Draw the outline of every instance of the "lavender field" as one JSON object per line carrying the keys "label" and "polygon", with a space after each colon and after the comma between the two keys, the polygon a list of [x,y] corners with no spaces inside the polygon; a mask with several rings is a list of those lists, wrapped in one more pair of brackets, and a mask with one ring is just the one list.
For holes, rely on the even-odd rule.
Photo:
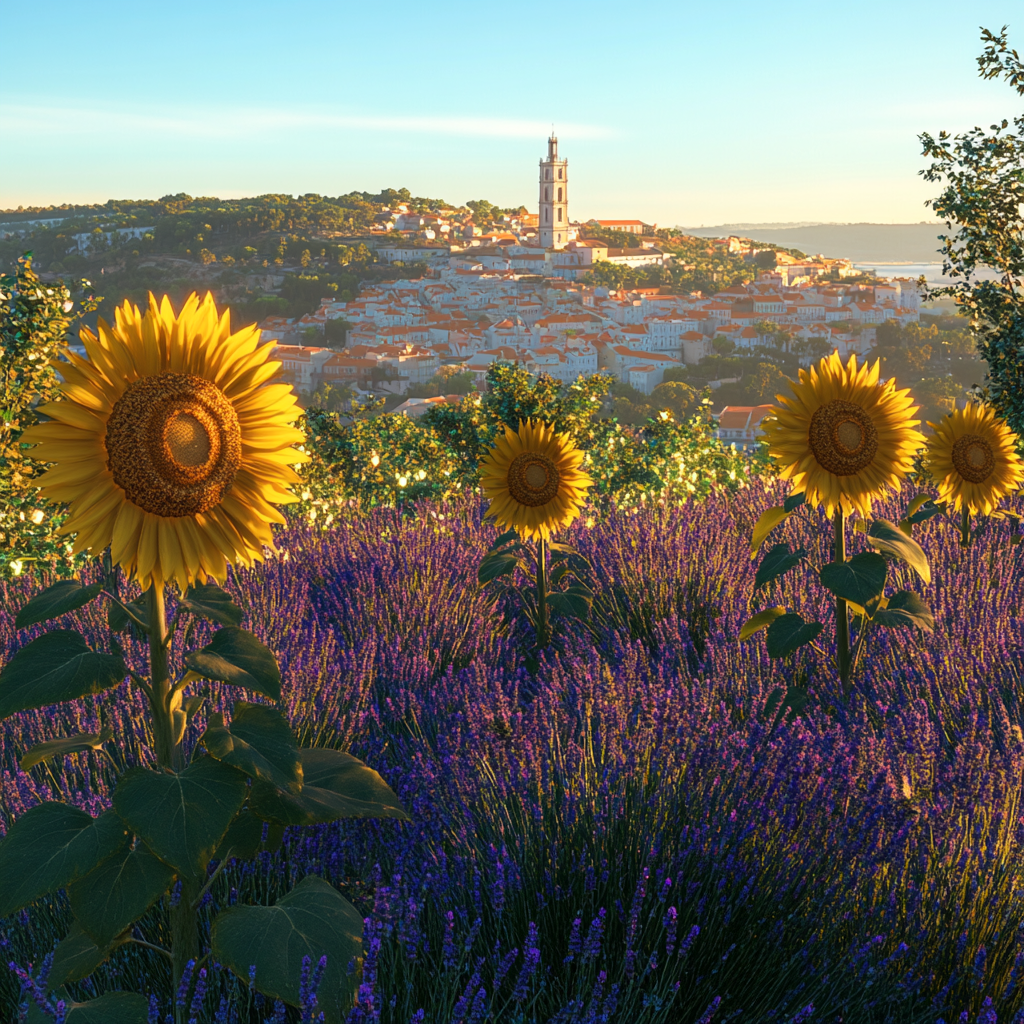
{"label": "lavender field", "polygon": [[[232,576],[226,585],[246,611],[246,625],[280,655],[286,708],[302,742],[350,750],[382,773],[414,820],[351,821],[288,831],[280,853],[225,870],[206,898],[208,914],[242,896],[265,903],[311,872],[340,887],[365,915],[365,968],[353,1021],[395,1024],[742,1022],[1024,1022],[1024,863],[1021,557],[1006,525],[996,524],[965,553],[935,519],[916,529],[935,571],[925,595],[935,611],[936,632],[877,631],[851,702],[844,702],[828,662],[807,647],[782,663],[768,659],[762,637],[737,641],[754,585],[748,538],[758,515],[786,492],[758,486],[681,506],[649,508],[570,528],[566,536],[593,562],[597,595],[592,623],[563,625],[534,674],[524,665],[522,629],[476,581],[477,564],[496,535],[476,503],[354,515],[325,534],[294,527],[281,535],[281,557]],[[101,705],[132,762],[149,756],[141,695],[125,686],[105,696],[15,716],[0,725],[0,805],[8,821],[58,793],[94,814],[107,806],[118,764],[90,751],[20,772],[20,754],[44,737],[97,728]],[[59,898],[0,924],[3,961],[36,970],[67,927],[68,909]],[[211,964],[194,1010],[196,1022],[287,1018]],[[153,993],[155,1022],[167,1012],[172,993],[153,988],[148,950],[125,946],[96,975],[96,992],[113,987]],[[15,632],[14,613],[36,584],[19,580],[0,589],[0,662],[43,627]],[[804,514],[778,531],[817,552],[829,534]],[[103,608],[94,605],[68,618],[98,647],[108,642]],[[827,593],[801,581],[798,608],[829,623]],[[0,1020],[17,1020],[18,980],[13,971],[0,980]],[[211,683],[206,711],[229,708],[238,691]],[[896,521],[910,496],[905,495],[877,513]],[[143,922],[148,934],[160,935],[160,906]],[[205,711],[190,727],[192,742],[205,725]]]}

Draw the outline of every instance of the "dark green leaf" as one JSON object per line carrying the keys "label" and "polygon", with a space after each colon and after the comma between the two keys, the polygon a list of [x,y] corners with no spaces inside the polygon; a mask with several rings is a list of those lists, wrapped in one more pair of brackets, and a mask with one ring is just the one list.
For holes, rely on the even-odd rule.
{"label": "dark green leaf", "polygon": [[209,757],[200,757],[179,773],[134,767],[122,775],[113,796],[114,809],[131,829],[146,842],[154,854],[180,874],[198,876],[203,874],[219,843],[246,798],[245,778],[241,773]]}
{"label": "dark green leaf", "polygon": [[7,917],[40,897],[56,891],[91,872],[97,865],[127,846],[129,836],[123,824],[114,812],[107,811],[95,819],[83,811],[62,803],[43,803],[27,811],[16,820],[0,844],[0,918]]}
{"label": "dark green leaf", "polygon": [[[118,604],[111,602],[108,607],[107,618],[108,628],[116,632],[120,632],[126,629],[129,625],[148,633],[148,627],[141,627],[138,622],[134,622],[126,611]],[[125,602],[125,607],[131,611],[137,619],[144,623],[148,620],[148,609],[145,597],[135,602]]]}
{"label": "dark green leaf", "polygon": [[[118,991],[106,993],[98,998],[82,1002],[66,1001],[66,1024],[147,1024],[149,1019],[148,1000],[143,994]],[[50,1020],[41,1013],[40,1022]],[[31,1016],[28,1024],[33,1024]],[[30,1006],[36,1005],[30,1001]]]}
{"label": "dark green leaf", "polygon": [[501,548],[506,546],[518,540],[518,533],[515,529],[511,529],[498,536],[492,545],[490,551],[494,552]]}
{"label": "dark green leaf", "polygon": [[105,724],[98,733],[80,733],[70,737],[44,741],[35,745],[20,759],[19,766],[23,771],[50,758],[93,749],[98,749],[113,738],[113,730]]}
{"label": "dark green leaf", "polygon": [[820,571],[821,583],[836,596],[853,602],[869,610],[876,604],[884,589],[886,574],[886,561],[881,555],[871,552],[865,552],[856,555],[844,562],[831,562],[822,567]]}
{"label": "dark green leaf", "polygon": [[68,896],[72,911],[82,927],[101,948],[109,945],[152,906],[168,888],[174,877],[174,871],[147,849],[143,843],[137,843],[133,850],[125,850],[101,863],[98,867],[68,887]]}
{"label": "dark green leaf", "polygon": [[194,584],[188,588],[180,603],[187,611],[225,626],[238,627],[242,618],[242,610],[234,603],[230,594],[215,584]]}
{"label": "dark green leaf", "polygon": [[794,551],[790,550],[788,543],[780,543],[771,547],[764,557],[756,572],[754,584],[755,591],[766,585],[775,579],[783,575],[799,564],[806,555],[806,549],[802,547]]}
{"label": "dark green leaf", "polygon": [[588,619],[593,601],[593,591],[581,584],[575,584],[562,591],[548,595],[548,603],[550,610],[557,614],[582,619]]}
{"label": "dark green leaf", "polygon": [[82,607],[95,599],[103,588],[102,581],[85,586],[75,579],[67,579],[58,581],[34,596],[18,611],[15,621],[15,627],[19,629],[55,618]]}
{"label": "dark green leaf", "polygon": [[308,825],[349,817],[387,817],[405,819],[409,818],[395,794],[377,772],[349,754],[329,749],[301,749],[300,753],[304,776],[304,785],[300,794],[292,795],[257,780],[253,782],[250,798],[250,809],[262,819],[286,825]]}
{"label": "dark green leaf", "polygon": [[899,591],[890,598],[886,607],[876,612],[873,621],[888,628],[913,626],[929,632],[933,631],[935,623],[932,611],[928,604],[917,595],[907,591]]}
{"label": "dark green leaf", "polygon": [[790,513],[783,507],[773,507],[765,511],[760,517],[755,525],[751,540],[751,560],[755,557],[761,545],[773,529],[787,518]]}
{"label": "dark green leaf", "polygon": [[776,606],[764,610],[754,615],[743,624],[739,636],[739,641],[744,641],[766,627],[770,626],[773,621],[785,614],[785,606]]}
{"label": "dark green leaf", "polygon": [[319,1004],[329,1024],[337,1024],[347,1010],[357,978],[347,975],[349,961],[361,962],[363,924],[361,914],[328,883],[314,875],[307,875],[294,889],[271,907],[236,905],[221,912],[213,922],[211,934],[212,956],[248,983],[250,966],[255,966],[255,988],[267,996],[297,1006],[301,1000],[299,986],[304,956],[314,965],[325,955],[328,963],[318,993]]}
{"label": "dark green leaf", "polygon": [[100,948],[82,928],[78,922],[73,920],[67,936],[59,942],[54,952],[54,957],[47,983],[49,991],[70,982],[81,980],[89,975],[110,956],[114,949],[129,938],[126,933],[115,939],[110,945]]}
{"label": "dark green leaf", "polygon": [[481,561],[478,570],[478,583],[484,584],[502,576],[511,574],[515,569],[519,561],[518,556],[511,554],[500,554],[488,553]]}
{"label": "dark green leaf", "polygon": [[877,519],[872,522],[868,532],[868,541],[871,546],[880,551],[891,555],[905,562],[915,570],[925,583],[929,583],[931,578],[930,568],[927,557],[920,545],[896,526],[885,520]]}
{"label": "dark green leaf", "polygon": [[126,674],[125,665],[119,657],[92,651],[80,633],[67,630],[54,630],[36,638],[16,652],[0,673],[0,720],[17,712],[75,699],[85,695],[100,692],[121,682]]}
{"label": "dark green leaf", "polygon": [[788,613],[775,619],[769,627],[766,636],[766,645],[769,656],[776,658],[786,657],[802,646],[812,641],[822,630],[822,624],[815,622],[806,622],[798,613]]}
{"label": "dark green leaf", "polygon": [[232,822],[212,858],[219,861],[229,856],[242,860],[249,860],[260,850],[263,842],[262,837],[264,822],[247,810],[243,810]]}
{"label": "dark green leaf", "polygon": [[186,717],[186,722],[191,721],[201,708],[207,698],[198,695],[187,698],[184,702],[183,707]]}
{"label": "dark green leaf", "polygon": [[212,714],[201,740],[211,756],[254,777],[296,794],[302,789],[303,777],[298,745],[285,717],[275,708],[243,702],[235,702],[230,728],[225,726],[222,713]]}
{"label": "dark green leaf", "polygon": [[199,651],[188,652],[184,659],[187,666],[198,674],[210,679],[219,680],[259,692],[275,700],[280,699],[280,672],[274,654],[250,632],[234,627],[226,627],[216,632],[210,643]]}
{"label": "dark green leaf", "polygon": [[786,498],[784,503],[783,508],[786,513],[790,513],[805,503],[805,495],[803,491],[798,493],[793,494]]}

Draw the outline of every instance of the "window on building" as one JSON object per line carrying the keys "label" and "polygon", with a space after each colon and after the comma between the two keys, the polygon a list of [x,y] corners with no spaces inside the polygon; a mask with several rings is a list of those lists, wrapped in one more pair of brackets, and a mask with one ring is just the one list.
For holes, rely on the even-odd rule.
{"label": "window on building", "polygon": [[545,187],[544,194],[545,201],[548,201],[550,198],[550,191],[548,187]]}
{"label": "window on building", "polygon": [[550,169],[546,169],[545,172],[545,177],[546,179],[550,179]]}
{"label": "window on building", "polygon": [[557,215],[557,219],[560,223],[562,220],[562,212],[561,208],[558,208]]}
{"label": "window on building", "polygon": [[561,187],[559,187],[558,190],[558,201],[561,202],[563,198],[563,191]]}
{"label": "window on building", "polygon": [[558,178],[561,180],[563,176],[563,172],[562,169],[559,169],[558,174]]}

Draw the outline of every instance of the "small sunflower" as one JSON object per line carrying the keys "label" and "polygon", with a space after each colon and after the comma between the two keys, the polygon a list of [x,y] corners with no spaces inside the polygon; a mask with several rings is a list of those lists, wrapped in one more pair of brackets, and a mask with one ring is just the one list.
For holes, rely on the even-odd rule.
{"label": "small sunflower", "polygon": [[792,479],[794,491],[803,491],[811,506],[824,505],[829,516],[838,507],[846,513],[856,510],[867,517],[872,501],[891,487],[897,490],[912,465],[913,457],[926,438],[915,428],[921,421],[912,418],[918,410],[906,390],[898,391],[893,380],[879,385],[879,363],[858,365],[853,354],[845,367],[836,351],[809,370],[800,369],[798,382],[789,382],[793,394],[777,396],[782,406],[774,408],[774,420],[764,425],[769,449],[783,479]]}
{"label": "small sunflower", "polygon": [[1019,488],[1024,478],[1024,467],[1017,452],[1017,437],[989,406],[979,403],[972,403],[962,410],[957,410],[946,416],[937,424],[929,423],[936,433],[927,442],[924,464],[939,486],[939,500],[952,504],[954,511],[966,507],[969,514],[991,515],[1005,495]]}
{"label": "small sunflower", "polygon": [[272,543],[271,524],[285,521],[275,506],[297,500],[287,488],[300,480],[291,467],[309,458],[291,446],[305,438],[292,424],[302,414],[290,385],[270,382],[281,364],[268,360],[272,346],[258,345],[260,332],[253,326],[232,334],[227,310],[219,316],[212,296],[189,296],[177,317],[166,295],[159,303],[152,294],[146,314],[128,302],[116,309],[114,327],[99,319],[98,335],[87,329],[80,332],[87,359],[68,351],[60,364],[62,400],[39,407],[50,420],[26,430],[22,440],[35,444],[33,458],[52,465],[39,479],[43,495],[70,506],[62,534],[77,534],[73,550],[98,552],[110,545],[112,559],[146,586],[176,579],[180,584],[224,578],[228,563],[253,564]]}
{"label": "small sunflower", "polygon": [[593,482],[590,476],[579,469],[584,456],[568,436],[555,433],[554,428],[539,421],[520,421],[518,433],[506,427],[505,434],[481,463],[481,484],[485,496],[490,499],[487,516],[495,519],[500,526],[515,528],[524,539],[548,539],[555,528],[569,524],[579,515],[580,506]]}

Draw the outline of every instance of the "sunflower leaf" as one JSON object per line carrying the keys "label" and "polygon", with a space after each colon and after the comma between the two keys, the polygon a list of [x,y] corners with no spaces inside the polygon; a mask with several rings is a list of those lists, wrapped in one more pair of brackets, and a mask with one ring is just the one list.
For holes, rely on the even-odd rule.
{"label": "sunflower leaf", "polygon": [[108,628],[115,632],[121,632],[130,626],[134,630],[140,630],[144,633],[148,633],[148,627],[140,624],[146,622],[148,618],[148,609],[144,598],[140,598],[137,602],[124,602],[124,608],[118,603],[111,602],[108,608],[107,617]]}
{"label": "sunflower leaf", "polygon": [[92,749],[96,750],[113,738],[113,731],[109,725],[104,725],[98,733],[81,733],[68,737],[44,741],[33,746],[24,754],[19,763],[20,768],[24,771],[35,765],[51,758]]}
{"label": "sunflower leaf", "polygon": [[478,570],[478,583],[484,584],[503,576],[512,574],[520,561],[516,554],[489,552],[481,561]]}
{"label": "sunflower leaf", "polygon": [[786,498],[783,507],[784,511],[788,513],[805,504],[805,492],[801,492],[793,494]]}
{"label": "sunflower leaf", "polygon": [[68,630],[53,630],[36,638],[17,651],[0,672],[0,720],[17,712],[75,699],[107,689],[120,683],[127,672],[121,657],[91,651],[82,634]]}
{"label": "sunflower leaf", "polygon": [[310,873],[272,906],[233,906],[222,911],[214,920],[211,931],[211,944],[214,957],[243,979],[248,981],[250,968],[255,967],[253,983],[256,989],[268,996],[298,1006],[302,997],[299,982],[304,958],[314,964],[326,955],[327,965],[317,994],[328,1022],[340,1022],[347,1011],[355,981],[348,974],[348,963],[361,960],[363,922],[360,912],[327,882]]}
{"label": "sunflower leaf", "polygon": [[[76,1002],[64,996],[68,995],[63,990],[56,994],[64,999],[66,1014],[64,1018],[66,1024],[145,1024],[150,1019],[148,999],[143,995],[135,992],[112,991],[84,1002]],[[34,1002],[29,1000],[28,1024],[43,1024],[54,1019],[44,1014]],[[39,1015],[33,1017],[33,1010]]]}
{"label": "sunflower leaf", "polygon": [[801,547],[795,551],[791,551],[788,543],[783,542],[775,545],[767,552],[758,568],[755,576],[754,587],[755,591],[788,572],[800,563],[807,553],[805,548]]}
{"label": "sunflower leaf", "polygon": [[593,591],[581,584],[575,584],[570,586],[564,591],[552,593],[548,597],[548,606],[553,612],[569,617],[588,619],[593,602]]}
{"label": "sunflower leaf", "polygon": [[821,583],[837,597],[846,599],[868,609],[876,605],[883,592],[886,578],[887,568],[885,560],[882,555],[872,552],[862,552],[843,562],[831,562],[822,567],[819,574]]}
{"label": "sunflower leaf", "polygon": [[70,928],[64,939],[59,942],[55,950],[50,972],[47,978],[47,989],[51,990],[67,983],[81,980],[90,974],[111,955],[116,947],[128,941],[128,934],[124,933],[105,946],[98,946],[77,921],[73,920]]}
{"label": "sunflower leaf", "polygon": [[217,631],[209,644],[197,651],[188,652],[184,658],[186,665],[200,676],[233,684],[261,693],[275,700],[280,699],[281,675],[276,659],[271,651],[252,633],[230,625]]}
{"label": "sunflower leaf", "polygon": [[928,559],[920,545],[895,525],[883,519],[877,519],[872,522],[867,535],[868,543],[876,549],[903,561],[913,568],[925,583],[930,583],[931,575]]}
{"label": "sunflower leaf", "polygon": [[58,581],[34,596],[20,608],[15,619],[15,627],[19,629],[64,615],[89,603],[97,597],[103,588],[103,580],[86,586],[76,579],[66,579]]}
{"label": "sunflower leaf", "polygon": [[62,803],[46,802],[33,807],[17,818],[0,844],[0,918],[7,917],[39,898],[64,887],[92,871],[99,864],[128,845],[128,832],[116,814],[108,810],[95,819],[81,810]]}
{"label": "sunflower leaf", "polygon": [[303,774],[298,745],[285,717],[276,708],[239,701],[234,704],[231,726],[225,725],[223,715],[219,713],[211,715],[206,730],[200,740],[212,757],[244,772],[253,778],[260,778],[284,790],[297,794],[302,788]]}
{"label": "sunflower leaf", "polygon": [[762,544],[772,530],[791,514],[783,507],[773,507],[765,511],[760,517],[755,525],[751,539],[751,561],[755,557]]}
{"label": "sunflower leaf", "polygon": [[768,628],[765,640],[769,657],[780,658],[790,655],[800,647],[812,641],[823,629],[822,624],[817,622],[806,622],[798,613],[786,613],[773,621]]}
{"label": "sunflower leaf", "polygon": [[191,613],[215,622],[223,626],[239,627],[242,617],[242,610],[234,602],[230,594],[215,584],[194,584],[189,587],[180,602],[181,606]]}
{"label": "sunflower leaf", "polygon": [[746,621],[741,628],[738,640],[743,641],[754,635],[761,630],[767,628],[776,619],[785,614],[785,606],[777,606],[760,611]]}
{"label": "sunflower leaf", "polygon": [[933,631],[935,623],[933,614],[929,605],[916,594],[906,591],[899,591],[890,598],[885,608],[876,612],[873,621],[887,628],[893,628],[913,626],[928,632]]}
{"label": "sunflower leaf", "polygon": [[99,947],[108,945],[144,914],[168,888],[174,877],[174,871],[147,849],[143,843],[138,843],[132,850],[127,849],[103,862],[68,888],[68,897],[74,917]]}

